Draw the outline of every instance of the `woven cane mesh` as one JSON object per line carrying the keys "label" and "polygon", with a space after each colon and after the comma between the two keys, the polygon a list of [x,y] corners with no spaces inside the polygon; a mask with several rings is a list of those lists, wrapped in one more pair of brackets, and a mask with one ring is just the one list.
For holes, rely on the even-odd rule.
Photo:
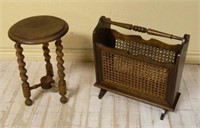
{"label": "woven cane mesh", "polygon": [[165,99],[167,87],[168,71],[166,68],[156,66],[142,61],[136,60],[122,56],[122,55],[115,54],[111,52],[104,50],[102,50],[101,57],[102,57],[102,61],[103,77],[104,81],[111,83],[113,83],[108,86],[112,86],[112,85],[116,88],[124,90],[124,89],[133,92],[135,92],[140,95],[145,95],[158,98],[161,99]]}
{"label": "woven cane mesh", "polygon": [[175,52],[173,51],[168,50],[154,47],[154,46],[142,44],[138,42],[130,41],[120,40],[122,39],[116,39],[115,48],[122,49],[128,51],[129,51],[130,54],[135,55],[143,55],[148,57],[156,61],[161,62],[170,63],[174,63],[175,59]]}

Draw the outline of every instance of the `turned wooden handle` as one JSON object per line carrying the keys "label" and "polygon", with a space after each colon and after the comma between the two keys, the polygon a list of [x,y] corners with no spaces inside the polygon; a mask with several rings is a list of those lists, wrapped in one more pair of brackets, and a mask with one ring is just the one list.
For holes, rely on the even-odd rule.
{"label": "turned wooden handle", "polygon": [[152,35],[164,37],[172,39],[180,40],[183,41],[184,39],[184,38],[177,36],[175,36],[175,35],[162,32],[152,29],[149,28],[148,30],[147,28],[135,25],[128,24],[124,23],[117,22],[109,20],[103,20],[103,22],[118,26],[126,29],[133,30],[139,32],[146,33],[150,35]]}

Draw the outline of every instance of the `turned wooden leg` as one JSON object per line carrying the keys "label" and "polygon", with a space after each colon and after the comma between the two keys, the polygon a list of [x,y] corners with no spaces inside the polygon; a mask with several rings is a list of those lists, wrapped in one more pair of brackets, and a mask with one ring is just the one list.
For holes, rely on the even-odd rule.
{"label": "turned wooden leg", "polygon": [[65,69],[63,65],[64,64],[64,60],[62,58],[64,55],[62,51],[63,47],[61,43],[62,42],[61,39],[58,39],[55,44],[56,46],[56,50],[57,58],[56,58],[58,63],[57,64],[58,72],[59,80],[58,82],[59,92],[61,96],[60,100],[62,103],[66,103],[68,100],[69,99],[65,96],[66,94],[67,89],[66,86],[66,82],[64,78],[65,76],[64,69]]}
{"label": "turned wooden leg", "polygon": [[31,93],[30,87],[28,82],[27,79],[28,81],[28,76],[26,75],[27,71],[25,68],[26,63],[24,61],[24,55],[22,54],[23,50],[23,47],[22,49],[21,44],[16,43],[15,46],[16,52],[17,58],[18,56],[17,61],[19,65],[19,67],[18,67],[20,72],[20,76],[23,83],[22,84],[23,93],[25,98],[26,98],[25,103],[25,104],[29,106],[32,105],[32,100],[30,99]]}
{"label": "turned wooden leg", "polygon": [[[53,67],[50,61],[51,57],[50,54],[49,56],[50,51],[48,47],[49,45],[48,43],[44,43],[42,49],[43,47],[44,54],[43,54],[45,58],[46,66],[46,72],[47,72],[46,76],[42,77],[41,82],[42,85],[40,86],[44,89],[48,89],[52,88],[51,82],[52,83],[54,83],[53,76],[54,76],[53,71]],[[46,84],[43,84],[44,83]]]}
{"label": "turned wooden leg", "polygon": [[108,90],[102,89],[101,89],[98,97],[100,98],[98,99],[102,99],[105,94],[107,91]]}
{"label": "turned wooden leg", "polygon": [[44,53],[44,55],[46,63],[46,69],[47,75],[53,77],[54,76],[53,72],[53,68],[51,62],[50,63],[51,56],[49,55],[50,51],[48,47],[49,45],[50,44],[47,43],[43,44],[43,48],[42,46]]}

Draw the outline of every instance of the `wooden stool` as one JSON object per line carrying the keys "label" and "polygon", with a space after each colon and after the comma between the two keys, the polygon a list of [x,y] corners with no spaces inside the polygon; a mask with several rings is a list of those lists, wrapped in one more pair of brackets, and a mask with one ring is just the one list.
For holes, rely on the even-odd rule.
{"label": "wooden stool", "polygon": [[[11,40],[15,41],[15,44],[16,54],[18,58],[17,61],[19,65],[20,76],[23,83],[22,84],[23,93],[25,98],[26,98],[25,103],[25,104],[29,106],[32,105],[32,101],[30,98],[32,89],[35,89],[41,86],[43,89],[47,89],[51,88],[53,83],[55,83],[53,79],[54,74],[53,73],[53,69],[52,65],[50,62],[51,55],[50,57],[49,53],[50,51],[48,47],[50,42],[55,40],[56,51],[57,57],[57,64],[59,80],[58,83],[59,92],[61,96],[60,100],[62,103],[66,103],[69,99],[65,96],[66,94],[66,82],[64,79],[65,75],[64,70],[65,69],[63,65],[64,61],[62,58],[64,54],[63,53],[62,51],[63,47],[61,43],[61,37],[65,35],[67,33],[68,29],[68,24],[63,20],[56,17],[50,16],[33,16],[35,17],[30,17],[22,20],[13,25],[9,30],[8,35]],[[21,46],[22,44],[31,45],[42,44],[43,46],[44,55],[46,63],[46,76],[42,77],[41,79],[41,83],[33,86],[30,86],[27,80],[28,80],[27,71],[25,67],[26,63],[24,61],[23,49]]]}

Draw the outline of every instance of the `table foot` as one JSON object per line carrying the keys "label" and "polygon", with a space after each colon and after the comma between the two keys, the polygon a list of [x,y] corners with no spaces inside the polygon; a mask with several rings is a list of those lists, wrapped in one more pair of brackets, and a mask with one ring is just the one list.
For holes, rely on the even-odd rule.
{"label": "table foot", "polygon": [[61,104],[62,102],[63,104],[68,102],[70,100],[65,96],[61,96],[60,100]]}
{"label": "table foot", "polygon": [[27,106],[31,106],[33,103],[33,101],[29,98],[28,97],[25,101],[25,103]]}

